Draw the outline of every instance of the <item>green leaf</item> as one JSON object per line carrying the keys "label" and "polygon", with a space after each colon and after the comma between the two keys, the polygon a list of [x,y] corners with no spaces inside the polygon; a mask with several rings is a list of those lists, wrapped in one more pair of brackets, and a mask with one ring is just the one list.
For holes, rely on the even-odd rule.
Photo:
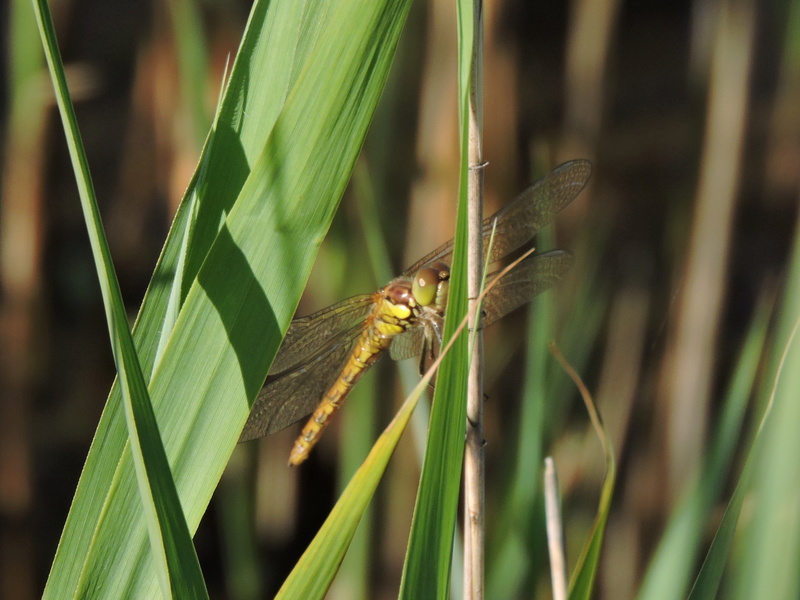
{"label": "green leaf", "polygon": [[572,575],[569,588],[569,596],[570,600],[591,598],[595,579],[597,574],[605,529],[610,511],[616,479],[616,465],[612,443],[602,422],[598,411],[590,395],[578,378],[577,373],[561,359],[562,364],[570,374],[573,380],[578,384],[593,426],[601,444],[604,456],[606,472],[601,492],[600,500],[592,529],[582,551]]}
{"label": "green leaf", "polygon": [[354,475],[320,530],[283,585],[276,598],[306,600],[324,597],[328,590],[349,546],[394,450],[422,394],[426,388],[433,374],[432,369],[420,382],[404,403],[395,417],[373,446],[367,458]]}
{"label": "green leaf", "polygon": [[[658,549],[651,562],[638,594],[639,600],[666,600],[686,597],[688,586],[695,572],[695,565],[704,537],[705,526],[715,502],[724,489],[724,484],[738,447],[741,429],[752,392],[764,346],[771,309],[763,305],[754,318],[734,371],[734,377],[726,394],[719,424],[705,464],[700,475],[678,505],[671,517]],[[725,520],[737,510],[731,502],[727,510]],[[724,536],[720,536],[720,544]]]}
{"label": "green leaf", "polygon": [[[449,598],[450,573],[464,449],[468,355],[468,339],[462,336],[442,362],[437,380],[427,445],[408,545],[400,593],[401,598]],[[443,338],[448,341],[467,311],[466,274],[467,207],[468,141],[468,105],[473,33],[473,8],[471,2],[464,0],[457,3],[459,36],[459,101],[461,160],[459,205],[446,320]]]}
{"label": "green leaf", "polygon": [[[353,0],[334,2],[255,2],[219,111],[198,168],[178,212],[137,321],[134,338],[189,529],[194,532],[210,498],[295,309],[318,248],[330,224],[383,87],[409,4],[406,0],[388,0],[367,4]],[[154,597],[156,583],[140,504],[137,497],[118,388],[114,386],[82,474],[44,596]]]}
{"label": "green leaf", "polygon": [[155,566],[163,597],[173,596],[199,598],[208,597],[199,564],[186,523],[159,432],[127,321],[125,309],[102,223],[74,110],[72,105],[48,7],[43,1],[34,5],[41,38],[50,70],[75,172],[107,317],[113,355],[118,373],[138,490],[137,504],[147,525],[150,548],[156,558]]}
{"label": "green leaf", "polygon": [[[796,568],[800,557],[800,506],[796,500],[800,495],[800,473],[796,467],[796,459],[800,451],[800,437],[796,434],[800,423],[800,369],[800,343],[797,336],[800,322],[800,232],[796,231],[788,273],[789,278],[783,300],[770,372],[775,374],[771,380],[767,406],[764,417],[748,457],[748,462],[734,496],[747,493],[748,502],[753,503],[741,536],[741,550],[732,569],[736,598],[781,598],[796,597],[800,586],[800,574]],[[742,485],[752,464],[749,486]],[[738,487],[748,487],[741,493]]]}

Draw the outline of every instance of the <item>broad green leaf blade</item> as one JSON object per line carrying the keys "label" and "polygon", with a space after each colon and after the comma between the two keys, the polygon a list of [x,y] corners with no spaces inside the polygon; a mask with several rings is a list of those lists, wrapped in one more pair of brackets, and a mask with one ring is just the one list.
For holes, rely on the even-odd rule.
{"label": "broad green leaf blade", "polygon": [[[684,598],[696,568],[696,563],[710,511],[722,490],[732,462],[735,456],[742,426],[755,381],[765,342],[771,309],[762,305],[752,323],[734,372],[734,377],[726,395],[720,423],[701,475],[674,511],[658,549],[652,560],[637,597],[641,600],[668,600]],[[724,522],[736,510],[729,505]]]}
{"label": "broad green leaf blade", "polygon": [[[405,561],[400,593],[400,598],[448,598],[450,581],[453,540],[457,516],[465,437],[467,372],[469,366],[468,339],[462,335],[442,362],[437,380],[427,445]],[[473,8],[471,2],[464,0],[457,2],[459,51],[459,103],[461,158],[459,203],[451,279],[443,339],[449,340],[467,310],[466,273],[468,142],[468,105],[473,34]]]}
{"label": "broad green leaf blade", "polygon": [[[317,38],[298,39],[303,15],[295,3],[272,4],[257,2],[253,8],[249,25],[236,60],[228,88],[241,93],[227,93],[217,119],[215,132],[220,132],[207,142],[200,165],[179,208],[134,327],[134,339],[146,380],[150,377],[161,339],[166,344],[184,298],[183,281],[188,278],[187,256],[189,241],[207,251],[216,236],[216,228],[196,227],[196,222],[219,222],[233,203],[283,105],[296,68],[292,59],[302,46],[312,44]],[[121,407],[119,386],[115,383],[103,413],[78,486],[46,588],[45,596],[74,589],[94,536],[94,527],[85,526],[103,519],[106,497],[114,483],[127,438]],[[261,99],[247,111],[241,110],[250,97]],[[272,74],[268,81],[257,75],[266,72]],[[200,262],[194,265],[193,278]]]}
{"label": "broad green leaf blade", "polygon": [[[215,486],[295,308],[318,247],[327,230],[383,86],[409,2],[388,0],[367,5],[353,1],[330,3],[256,2],[212,135],[170,235],[138,321],[137,342],[145,373],[152,373],[150,393],[190,530],[195,530]],[[152,597],[156,591],[141,511],[131,502],[134,482],[118,396],[114,391],[102,419],[76,495],[46,591],[49,597],[101,594],[110,597]],[[162,345],[163,355],[155,353],[162,330],[170,331]]]}
{"label": "broad green leaf blade", "polygon": [[[745,496],[755,493],[756,501],[754,515],[745,534],[747,539],[742,557],[745,562],[756,566],[747,571],[738,571],[735,590],[740,598],[759,597],[790,597],[800,584],[794,567],[800,546],[800,532],[796,525],[797,519],[786,511],[796,510],[797,489],[791,489],[792,485],[797,486],[798,479],[784,472],[774,473],[774,467],[784,458],[781,447],[788,442],[796,445],[795,438],[797,418],[788,421],[793,434],[788,440],[777,434],[787,410],[792,411],[796,402],[799,380],[796,369],[783,367],[798,364],[800,347],[796,339],[798,322],[792,331],[775,378],[775,386],[751,447],[744,468],[689,597],[693,600],[717,596],[730,553]],[[771,573],[772,577],[764,578],[760,570],[770,571],[784,560],[786,569]],[[782,480],[777,483],[778,490],[768,488],[775,482],[763,483],[773,478]],[[776,509],[779,515],[769,514]],[[773,453],[776,449],[781,453],[777,456]],[[775,543],[782,538],[783,543]]]}
{"label": "broad green leaf blade", "polygon": [[132,447],[139,497],[139,507],[147,524],[151,551],[158,557],[155,564],[163,596],[207,597],[205,585],[170,470],[128,324],[119,286],[102,224],[83,146],[78,130],[76,116],[70,98],[52,21],[47,4],[39,1],[35,8],[41,38],[50,70],[74,168],[107,316],[112,349],[122,391],[127,427]]}
{"label": "broad green leaf blade", "polygon": [[800,323],[800,232],[796,230],[789,270],[790,275],[782,302],[775,354],[772,358],[776,374],[762,425],[748,459],[754,463],[748,498],[753,500],[751,516],[742,535],[742,552],[733,570],[736,598],[771,598],[796,597],[800,586],[800,573],[797,568],[800,557],[800,504],[796,501],[800,495],[800,473],[795,462],[800,452],[800,437],[796,434],[800,423],[800,371],[797,367],[800,362],[800,341],[797,334]]}

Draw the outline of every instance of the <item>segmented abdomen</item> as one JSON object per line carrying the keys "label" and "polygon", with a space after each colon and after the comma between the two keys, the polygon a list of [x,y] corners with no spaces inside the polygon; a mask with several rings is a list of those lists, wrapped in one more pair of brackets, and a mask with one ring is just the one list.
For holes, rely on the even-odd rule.
{"label": "segmented abdomen", "polygon": [[373,309],[367,319],[367,324],[337,379],[326,392],[322,400],[304,427],[301,434],[295,442],[290,455],[289,464],[298,465],[307,459],[311,450],[318,440],[322,431],[327,425],[331,416],[342,404],[352,388],[375,361],[380,357],[380,353],[388,347],[395,336],[403,332],[410,323],[409,319],[401,319],[392,314],[397,308],[383,298]]}

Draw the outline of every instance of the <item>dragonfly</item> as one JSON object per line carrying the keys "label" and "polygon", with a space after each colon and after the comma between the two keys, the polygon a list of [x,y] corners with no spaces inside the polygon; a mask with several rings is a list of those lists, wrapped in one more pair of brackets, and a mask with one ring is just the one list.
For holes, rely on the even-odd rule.
{"label": "dragonfly", "polygon": [[[421,357],[421,364],[429,364],[440,346],[454,242],[450,240],[415,263],[387,285],[374,293],[354,296],[311,314],[292,321],[264,384],[255,401],[240,437],[241,442],[275,433],[312,414],[292,448],[289,464],[298,465],[305,461],[335,412],[364,373],[387,351],[394,360]],[[590,176],[591,164],[585,160],[574,160],[561,165],[520,194],[516,199],[482,223],[484,261],[496,263],[528,242],[580,193]],[[486,327],[524,304],[559,280],[573,264],[572,255],[565,251],[555,250],[529,256],[503,277],[485,296],[482,307],[483,322]]]}

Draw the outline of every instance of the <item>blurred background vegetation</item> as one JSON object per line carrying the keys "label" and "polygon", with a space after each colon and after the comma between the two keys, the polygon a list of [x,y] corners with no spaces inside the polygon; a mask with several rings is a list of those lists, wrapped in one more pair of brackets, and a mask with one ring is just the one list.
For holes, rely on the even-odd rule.
{"label": "blurred background vegetation", "polygon": [[[535,305],[533,323],[546,310],[548,328],[539,337],[554,338],[583,375],[599,404],[618,456],[620,472],[598,579],[597,598],[629,598],[643,593],[668,524],[697,479],[729,411],[729,389],[739,376],[742,422],[725,431],[730,466],[723,467],[696,525],[700,555],[686,541],[671,560],[689,562],[680,576],[691,582],[739,474],[787,335],[772,307],[783,307],[783,322],[800,314],[797,298],[783,296],[796,226],[800,165],[800,2],[731,0],[630,3],[578,0],[569,3],[500,0],[486,3],[485,100],[486,215],[560,162],[589,157],[595,166],[590,186],[558,219],[558,246],[574,252],[577,264],[561,285]],[[0,217],[0,597],[22,599],[40,595],[98,417],[114,376],[102,306],[74,182],[28,2],[12,0],[3,20],[2,181]],[[194,169],[210,123],[227,61],[234,55],[249,11],[247,2],[145,3],[89,0],[51,4],[123,294],[135,316],[175,210]],[[323,249],[299,313],[305,314],[356,292],[369,291],[452,235],[458,177],[455,10],[451,2],[416,3],[406,25],[393,72],[349,190]],[[545,597],[549,594],[537,484],[541,451],[554,454],[563,487],[568,549],[573,562],[593,518],[604,470],[599,446],[573,390],[548,356],[537,356],[546,373],[532,372],[526,359],[528,317],[521,310],[487,331],[488,598]],[[403,396],[394,364],[382,364],[367,377],[334,428],[355,432],[327,436],[308,464],[291,470],[284,467],[295,429],[238,448],[195,540],[212,597],[269,597],[327,515],[340,483],[365,454],[340,440],[374,439]],[[397,590],[419,470],[414,440],[409,435],[396,454],[362,537],[330,597],[394,597]],[[508,516],[509,503],[521,499],[526,517]],[[544,432],[530,446],[527,418]],[[761,351],[758,334],[769,319],[767,350]],[[756,346],[745,363],[738,360],[747,339]],[[386,256],[369,243],[370,235],[386,244]],[[797,535],[784,553],[797,557]]]}

